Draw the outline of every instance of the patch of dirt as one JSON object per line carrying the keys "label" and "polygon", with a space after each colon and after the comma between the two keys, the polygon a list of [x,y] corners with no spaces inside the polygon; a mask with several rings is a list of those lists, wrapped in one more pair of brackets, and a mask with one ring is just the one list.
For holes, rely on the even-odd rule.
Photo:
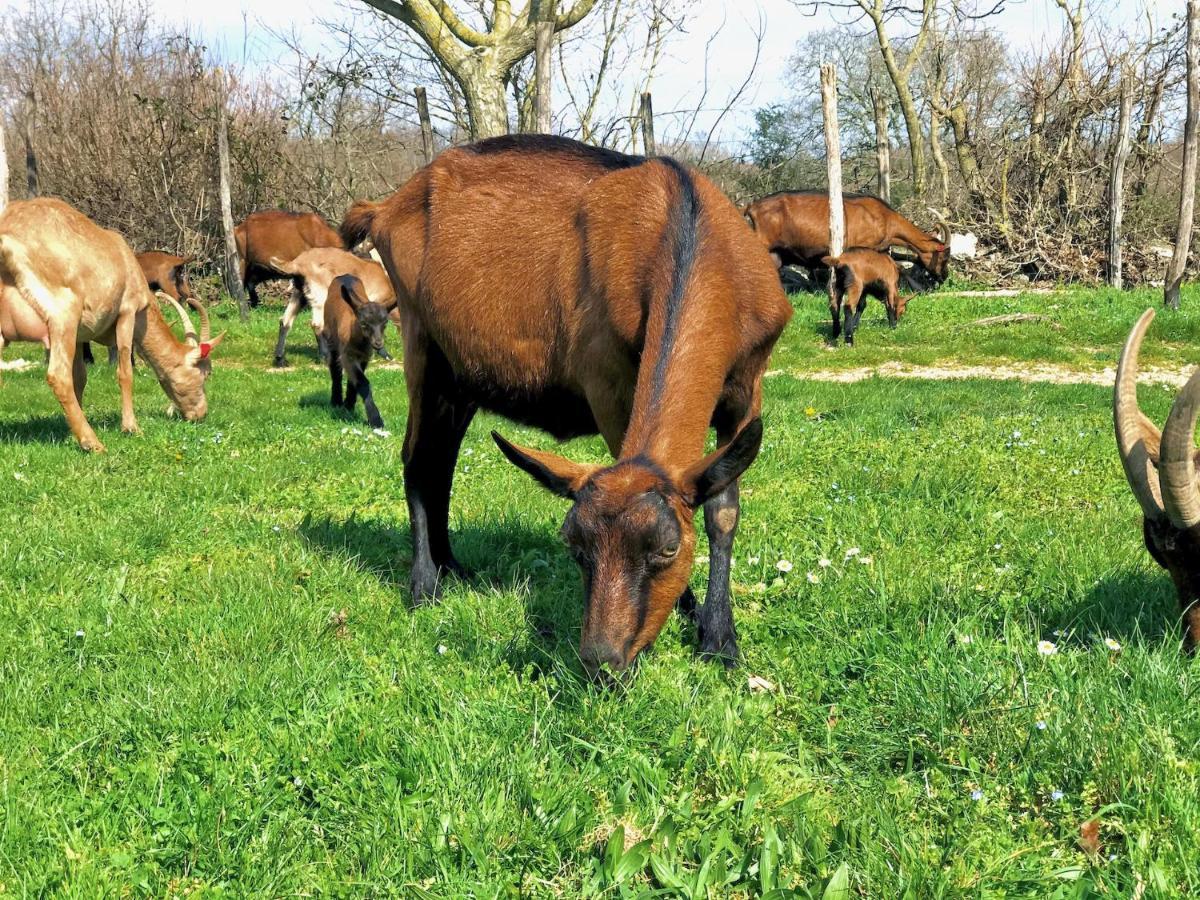
{"label": "patch of dirt", "polygon": [[[896,362],[888,362],[879,365],[849,369],[803,372],[787,370],[773,370],[766,373],[766,377],[786,375],[796,379],[838,383],[854,383],[874,377],[941,381],[950,380],[1002,380],[1032,383],[1075,384],[1110,386],[1114,383],[1116,371],[1114,367],[1092,370],[1083,370],[1055,364],[962,365],[950,362],[931,366],[912,365]],[[1155,367],[1143,368],[1139,374],[1139,381],[1181,387],[1191,375],[1192,366],[1184,366],[1178,369]]]}

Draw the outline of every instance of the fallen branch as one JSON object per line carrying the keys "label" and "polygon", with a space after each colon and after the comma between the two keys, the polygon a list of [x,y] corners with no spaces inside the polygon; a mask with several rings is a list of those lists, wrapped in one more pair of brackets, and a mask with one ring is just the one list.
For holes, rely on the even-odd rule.
{"label": "fallen branch", "polygon": [[1032,323],[1038,323],[1047,324],[1056,330],[1062,330],[1063,326],[1048,316],[1026,313],[1011,314],[988,317],[973,321],[968,325],[983,327],[997,325],[1004,325]]}

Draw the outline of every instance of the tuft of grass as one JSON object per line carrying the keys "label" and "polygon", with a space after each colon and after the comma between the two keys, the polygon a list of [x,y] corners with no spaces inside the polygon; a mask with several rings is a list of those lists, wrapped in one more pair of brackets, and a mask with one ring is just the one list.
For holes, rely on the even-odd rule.
{"label": "tuft of grass", "polygon": [[[268,373],[277,311],[259,310],[244,329],[226,304],[214,315],[231,334],[218,352],[207,421],[191,426],[164,415],[165,399],[143,365],[134,392],[144,436],[119,435],[117,386],[103,362],[94,369],[84,404],[110,452],[93,458],[76,451],[40,370],[4,375],[0,400],[0,890],[0,894],[107,894],[502,896],[865,896],[1195,896],[1200,889],[1200,664],[1181,655],[1174,589],[1142,549],[1139,515],[1115,459],[1107,389],[1092,386],[875,379],[850,385],[772,377],[765,384],[766,445],[747,476],[733,578],[744,665],[731,672],[695,660],[691,630],[673,618],[627,688],[601,691],[585,683],[574,652],[581,616],[580,580],[555,535],[565,507],[504,461],[487,436],[493,426],[528,444],[550,446],[546,437],[481,414],[465,438],[451,510],[454,544],[476,577],[450,585],[442,605],[410,612],[405,595],[410,549],[401,478],[405,387],[398,367],[372,367],[377,399],[392,437],[327,407],[328,379],[307,353],[313,342],[304,322],[293,331],[292,370]],[[977,301],[940,295],[919,299],[894,333],[869,311],[855,349],[823,350],[823,299],[805,295],[771,365],[794,372],[881,360],[1051,360],[1082,367],[1109,363],[1150,294],[1074,292],[1067,297]],[[1173,366],[1200,360],[1195,293],[1179,315],[1160,315],[1145,351],[1148,361]],[[983,333],[962,323],[1019,310],[1054,316],[1062,331],[1023,325]],[[1161,422],[1172,393],[1147,386],[1142,403]],[[592,438],[566,447],[572,457],[603,460],[603,444]],[[1096,853],[1080,826],[1096,820]],[[750,674],[776,689],[750,691]]]}

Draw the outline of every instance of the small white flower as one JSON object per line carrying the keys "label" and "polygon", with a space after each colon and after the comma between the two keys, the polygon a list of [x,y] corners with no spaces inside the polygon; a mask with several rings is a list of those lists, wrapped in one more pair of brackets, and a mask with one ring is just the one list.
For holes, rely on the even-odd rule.
{"label": "small white flower", "polygon": [[1036,727],[1039,731],[1043,731],[1047,729],[1048,725],[1045,720],[1038,720],[1036,723]]}
{"label": "small white flower", "polygon": [[974,801],[981,801],[984,799],[984,795],[982,791],[978,789],[971,791],[971,799]]}
{"label": "small white flower", "polygon": [[862,565],[869,565],[873,564],[873,556],[869,555],[864,555],[859,558],[859,563]]}
{"label": "small white flower", "polygon": [[847,549],[845,553],[845,559],[848,560],[854,557],[859,556],[861,552],[860,548],[855,546]]}
{"label": "small white flower", "polygon": [[1012,438],[1015,440],[1020,440],[1022,436],[1021,431],[1015,429],[1012,433]]}
{"label": "small white flower", "polygon": [[25,480],[25,475],[20,472],[13,472],[13,476],[15,480],[21,481]]}
{"label": "small white flower", "polygon": [[276,525],[272,527],[273,532],[279,533],[281,529],[279,525]]}
{"label": "small white flower", "polygon": [[375,435],[382,438],[387,438],[392,436],[391,432],[383,428],[374,428],[372,432]]}
{"label": "small white flower", "polygon": [[1060,790],[1056,790],[1051,793],[1051,799],[1056,802],[1062,800],[1064,796],[1064,792]]}
{"label": "small white flower", "polygon": [[1056,644],[1047,640],[1038,641],[1037,652],[1043,656],[1051,656],[1058,653],[1058,648]]}
{"label": "small white flower", "polygon": [[85,637],[85,632],[82,628],[75,631],[75,638],[81,638]]}
{"label": "small white flower", "polygon": [[807,574],[807,581],[811,584],[818,584],[820,581],[820,577],[817,573],[810,571]]}
{"label": "small white flower", "polygon": [[440,655],[446,654],[448,648],[442,644],[438,644],[436,648],[436,652]]}
{"label": "small white flower", "polygon": [[786,574],[792,571],[793,565],[789,560],[781,559],[776,564],[776,568],[777,570]]}
{"label": "small white flower", "polygon": [[760,562],[760,557],[756,556],[752,556],[748,558],[748,564],[753,565],[758,565]]}
{"label": "small white flower", "polygon": [[1122,650],[1122,646],[1119,642],[1112,638],[1105,638],[1104,643],[1109,650],[1113,652],[1119,652]]}
{"label": "small white flower", "polygon": [[827,558],[822,557],[818,562],[819,568],[827,568],[831,566],[831,560]]}
{"label": "small white flower", "polygon": [[959,642],[963,644],[969,644],[973,643],[973,637],[968,634],[962,634],[958,636]]}

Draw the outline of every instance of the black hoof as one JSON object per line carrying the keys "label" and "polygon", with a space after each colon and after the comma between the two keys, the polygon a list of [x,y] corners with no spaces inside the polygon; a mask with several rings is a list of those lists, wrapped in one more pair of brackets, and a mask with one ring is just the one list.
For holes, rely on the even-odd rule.
{"label": "black hoof", "polygon": [[706,630],[701,622],[698,635],[699,641],[698,652],[702,659],[722,663],[728,670],[738,666],[739,654],[735,633],[731,630],[723,629],[710,632]]}
{"label": "black hoof", "polygon": [[274,358],[274,368],[287,368],[288,364],[285,358],[286,357],[278,356]]}

